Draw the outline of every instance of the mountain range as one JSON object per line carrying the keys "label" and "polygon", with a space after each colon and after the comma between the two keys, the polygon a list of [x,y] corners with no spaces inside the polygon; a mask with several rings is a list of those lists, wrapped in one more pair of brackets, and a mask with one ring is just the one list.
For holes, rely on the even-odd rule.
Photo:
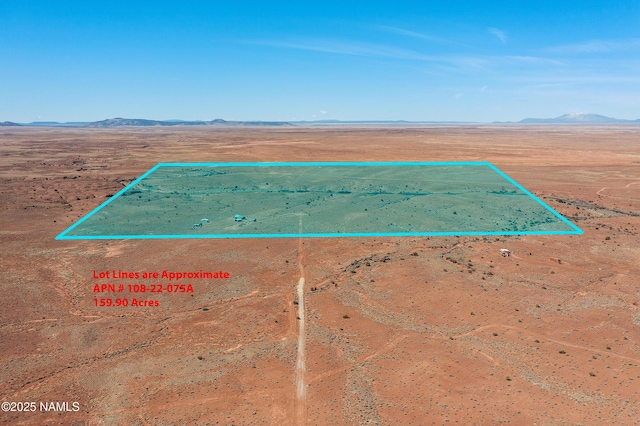
{"label": "mountain range", "polygon": [[273,121],[229,121],[221,119],[215,119],[210,121],[196,120],[191,121],[183,120],[159,120],[141,119],[114,118],[92,122],[34,122],[28,123],[0,122],[0,126],[20,126],[43,127],[74,127],[97,128],[132,127],[176,126],[292,126],[289,122]]}
{"label": "mountain range", "polygon": [[221,119],[216,119],[209,121],[198,121],[168,120],[162,121],[158,120],[138,119],[114,118],[85,124],[83,127],[96,128],[106,128],[132,126],[142,126],[146,127],[153,126],[237,126],[286,126],[291,124],[285,122],[253,121],[228,121]]}
{"label": "mountain range", "polygon": [[596,124],[600,123],[604,124],[609,123],[640,123],[640,119],[634,120],[623,120],[596,114],[582,113],[572,113],[570,114],[566,114],[553,118],[527,118],[520,121],[518,123],[529,124]]}
{"label": "mountain range", "polygon": [[[360,120],[356,121],[346,120],[324,120],[283,122],[285,121],[229,121],[221,119],[216,119],[208,121],[198,120],[158,120],[142,119],[113,118],[94,122],[43,122],[17,123],[8,121],[0,122],[0,126],[4,127],[13,126],[67,127],[106,128],[129,127],[155,127],[178,126],[227,126],[231,127],[252,126],[283,126],[308,125],[391,124],[461,124],[482,124],[473,122],[453,121],[416,121],[394,120]],[[596,114],[584,113],[572,113],[553,118],[526,118],[514,124],[619,124],[630,123],[640,124],[640,119],[632,120],[619,119]],[[494,122],[498,124],[513,123],[515,122]]]}

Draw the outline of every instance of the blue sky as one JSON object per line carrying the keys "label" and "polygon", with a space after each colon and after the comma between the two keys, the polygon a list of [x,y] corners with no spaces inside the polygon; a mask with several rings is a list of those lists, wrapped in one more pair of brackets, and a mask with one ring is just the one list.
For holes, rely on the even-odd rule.
{"label": "blue sky", "polygon": [[399,120],[516,121],[528,117],[552,117],[571,112],[589,112],[629,119],[640,118],[640,1],[425,1],[419,2],[333,1],[263,2],[239,1],[128,2],[108,1],[4,1],[0,2],[0,121],[91,121],[114,117],[165,119],[293,120]]}

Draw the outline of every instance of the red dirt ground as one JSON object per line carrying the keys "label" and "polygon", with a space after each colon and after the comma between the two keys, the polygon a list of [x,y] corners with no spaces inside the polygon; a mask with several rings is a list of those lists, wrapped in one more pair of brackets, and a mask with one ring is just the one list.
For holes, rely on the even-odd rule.
{"label": "red dirt ground", "polygon": [[[0,412],[0,424],[45,424],[88,425],[263,424],[439,424],[640,424],[640,127],[460,126],[452,127],[195,129],[191,128],[65,129],[4,128],[0,130],[0,396],[1,402],[79,402],[79,411]],[[54,241],[55,236],[160,161],[489,161],[580,227],[585,235],[508,237],[195,240],[134,240]],[[190,280],[194,293],[128,294],[123,297],[159,300],[159,307],[98,307],[93,299],[112,296],[93,292],[93,270],[153,271],[229,271],[230,279]],[[304,321],[305,365],[296,373],[299,321]],[[297,284],[304,277],[304,318],[298,319]],[[502,258],[499,248],[510,248],[514,256]],[[304,398],[296,393],[296,380],[304,385]],[[116,283],[153,283],[159,280],[129,280]]]}

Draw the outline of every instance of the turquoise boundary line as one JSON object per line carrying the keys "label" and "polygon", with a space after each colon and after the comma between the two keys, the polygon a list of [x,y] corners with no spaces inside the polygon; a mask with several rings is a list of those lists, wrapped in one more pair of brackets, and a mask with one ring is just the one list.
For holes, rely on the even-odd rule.
{"label": "turquoise boundary line", "polygon": [[553,209],[529,191],[507,175],[492,164],[487,162],[486,164],[495,171],[508,181],[528,195],[561,220],[572,228],[573,228],[576,234],[583,234],[583,231],[575,225],[558,213]]}
{"label": "turquoise boundary line", "polygon": [[[158,164],[152,168],[129,184],[123,188],[106,201],[97,207],[77,222],[57,236],[56,240],[76,238],[71,237],[67,237],[64,235],[72,230],[85,221],[100,210],[110,203],[116,198],[125,192],[146,177],[161,166]],[[85,239],[89,239],[87,236]]]}
{"label": "turquoise boundary line", "polygon": [[[570,235],[583,234],[582,230],[562,216],[525,188],[489,162],[272,162],[250,163],[235,163],[159,163],[119,191],[106,201],[57,236],[55,240],[93,240],[116,239],[201,239],[205,238],[218,239],[247,238],[282,238],[305,237],[384,237],[449,236],[532,235]],[[220,234],[178,235],[124,235],[102,236],[67,236],[66,234],[75,228],[160,167],[256,167],[279,166],[371,166],[446,166],[449,165],[461,165],[488,166],[509,182],[521,190],[574,230],[570,231],[547,231],[463,232],[368,233],[338,233],[306,234]]]}

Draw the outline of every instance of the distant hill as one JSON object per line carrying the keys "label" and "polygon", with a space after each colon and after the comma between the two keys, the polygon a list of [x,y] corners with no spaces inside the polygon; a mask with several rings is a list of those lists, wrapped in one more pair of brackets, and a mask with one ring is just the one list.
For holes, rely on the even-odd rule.
{"label": "distant hill", "polygon": [[587,124],[591,123],[595,124],[602,123],[604,124],[609,123],[640,123],[640,120],[623,120],[596,114],[582,113],[570,113],[572,114],[567,114],[554,118],[527,118],[520,121],[519,123],[532,124],[570,124],[574,123],[579,124]]}
{"label": "distant hill", "polygon": [[201,121],[165,120],[167,121],[142,119],[113,118],[85,124],[84,127],[95,128],[131,127],[173,126],[290,126],[291,124],[287,122],[250,121],[228,121],[221,119],[216,119],[209,121]]}
{"label": "distant hill", "polygon": [[[480,122],[450,121],[417,121],[395,120],[333,120],[293,121],[289,122],[277,121],[229,121],[222,119],[214,119],[209,121],[201,120],[181,120],[177,119],[165,120],[135,119],[118,117],[94,122],[34,122],[28,123],[0,122],[0,126],[69,127],[106,128],[131,127],[160,127],[183,126],[206,126],[229,127],[256,126],[266,126],[264,127],[307,125],[315,126],[346,125],[457,125],[484,124]],[[583,113],[572,113],[553,118],[526,118],[518,122],[520,124],[640,124],[640,119],[634,120],[618,119],[597,114]],[[497,122],[493,124],[514,124],[514,122]]]}
{"label": "distant hill", "polygon": [[135,126],[139,127],[142,126],[146,127],[153,126],[171,126],[181,124],[185,126],[186,122],[181,123],[158,121],[157,120],[141,119],[111,118],[113,119],[108,119],[89,123],[85,125],[85,127],[96,128],[107,128],[116,127]]}

